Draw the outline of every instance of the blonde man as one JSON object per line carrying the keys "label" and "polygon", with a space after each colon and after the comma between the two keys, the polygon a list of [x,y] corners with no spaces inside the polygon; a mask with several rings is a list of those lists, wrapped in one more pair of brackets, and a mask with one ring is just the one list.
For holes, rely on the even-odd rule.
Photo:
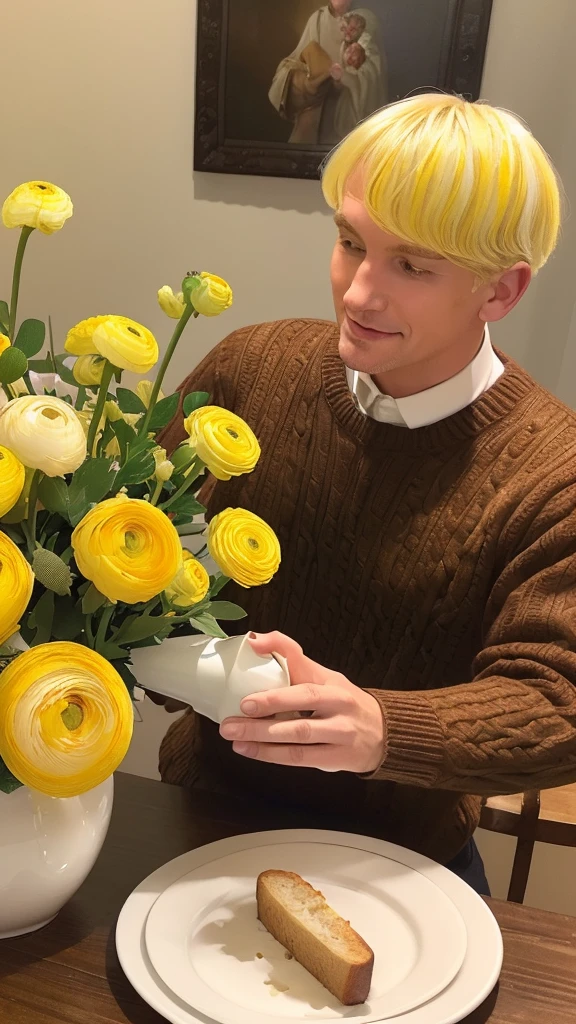
{"label": "blonde man", "polygon": [[[522,123],[506,111],[446,95],[420,95],[386,108],[357,128],[331,156],[322,181],[339,230],[331,266],[337,324],[303,320],[261,325],[236,332],[213,351],[183,385],[183,392],[199,389],[245,418],[259,437],[264,455],[254,474],[226,483],[212,481],[204,491],[210,515],[230,505],[251,508],[275,528],[282,542],[283,565],[270,587],[233,594],[247,609],[256,651],[285,654],[295,686],[245,701],[245,718],[226,721],[220,729],[190,713],[172,727],[162,749],[161,766],[165,780],[227,789],[318,809],[347,826],[412,847],[446,863],[482,892],[488,888],[473,840],[482,796],[576,782],[576,415],[491,344],[488,327],[511,312],[555,247],[561,204],[556,176],[544,151]],[[306,717],[278,721],[269,716],[288,711],[307,712]],[[167,441],[180,441],[180,420]]]}

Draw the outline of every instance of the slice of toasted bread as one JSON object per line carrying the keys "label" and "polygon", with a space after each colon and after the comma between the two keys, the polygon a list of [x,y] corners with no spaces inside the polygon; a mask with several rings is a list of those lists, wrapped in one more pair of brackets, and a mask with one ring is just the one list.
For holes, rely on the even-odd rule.
{"label": "slice of toasted bread", "polygon": [[370,990],[374,960],[373,951],[345,920],[330,907],[321,892],[317,891],[296,873],[280,870],[267,870],[260,874],[257,881],[257,897],[258,917],[272,935],[319,981],[344,1005],[356,1005],[365,1002]]}

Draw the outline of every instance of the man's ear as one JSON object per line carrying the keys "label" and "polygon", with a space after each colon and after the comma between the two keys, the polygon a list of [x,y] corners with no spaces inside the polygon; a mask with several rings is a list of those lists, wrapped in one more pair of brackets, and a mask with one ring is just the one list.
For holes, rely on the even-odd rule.
{"label": "man's ear", "polygon": [[532,272],[528,263],[522,261],[500,274],[492,283],[491,296],[487,299],[479,312],[480,319],[486,322],[495,322],[501,320],[515,307],[526,291],[531,281]]}

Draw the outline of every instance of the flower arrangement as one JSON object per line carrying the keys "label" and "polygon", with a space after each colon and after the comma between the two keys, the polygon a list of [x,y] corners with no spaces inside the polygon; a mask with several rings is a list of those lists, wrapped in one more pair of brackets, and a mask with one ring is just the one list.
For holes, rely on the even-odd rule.
{"label": "flower arrangement", "polygon": [[[50,320],[47,352],[45,323],[35,319],[17,320],[21,272],[27,242],[35,229],[47,235],[61,229],[74,210],[69,196],[54,184],[38,181],[20,185],[3,203],[3,225],[20,229],[10,303],[0,301],[0,382],[4,403],[0,412],[0,791],[8,793],[24,784],[58,798],[77,795],[99,784],[116,769],[129,747],[133,723],[131,649],[161,643],[177,630],[226,637],[218,621],[242,618],[242,608],[216,598],[231,577],[245,588],[269,582],[279,566],[280,548],[272,528],[247,509],[226,509],[207,526],[195,520],[205,510],[196,497],[206,469],[222,481],[253,470],[261,453],[257,439],[244,420],[211,404],[207,393],[188,394],[182,403],[187,438],[169,458],[156,436],[179,411],[180,394],[162,395],[161,387],[168,366],[189,319],[222,314],[232,303],[232,291],[224,280],[206,272],[188,273],[177,295],[166,285],[157,292],[161,309],[177,322],[154,381],[142,378],[134,390],[120,386],[124,370],[146,376],[160,359],[157,341],[146,327],[122,315],[98,315],[84,320],[69,329],[62,352],[56,353]],[[182,548],[181,535],[206,533],[204,548],[195,556]],[[212,577],[202,562],[208,552],[221,570]]]}

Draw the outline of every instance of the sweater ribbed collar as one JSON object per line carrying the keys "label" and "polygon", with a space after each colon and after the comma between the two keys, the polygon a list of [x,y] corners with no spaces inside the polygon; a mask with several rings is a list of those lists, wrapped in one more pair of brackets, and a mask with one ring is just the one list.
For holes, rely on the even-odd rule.
{"label": "sweater ribbed collar", "polygon": [[377,443],[386,447],[404,451],[435,450],[453,446],[483,434],[490,426],[502,420],[539,389],[539,385],[512,359],[498,350],[497,354],[505,366],[504,372],[492,387],[466,408],[434,424],[412,429],[375,421],[359,412],[349,388],[345,366],[338,353],[338,332],[336,326],[327,338],[322,363],[322,376],[325,395],[337,420],[347,432],[365,444]]}

